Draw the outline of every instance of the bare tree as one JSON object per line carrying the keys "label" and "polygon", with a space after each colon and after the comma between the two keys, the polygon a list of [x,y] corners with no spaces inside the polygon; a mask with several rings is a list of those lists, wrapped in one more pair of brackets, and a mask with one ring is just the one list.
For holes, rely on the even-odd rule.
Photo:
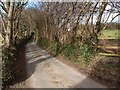
{"label": "bare tree", "polygon": [[[84,44],[87,40],[90,44],[95,45],[95,47],[97,47],[98,41],[98,37],[102,30],[106,28],[115,18],[119,16],[119,2],[115,3],[111,2],[104,2],[97,1],[93,2],[53,2],[49,3],[49,2],[44,3],[40,3],[40,8],[42,4],[42,9],[40,10],[38,10],[38,12],[42,12],[41,11],[45,13],[44,17],[45,21],[45,30],[41,31],[45,34],[41,34],[45,37],[49,39],[50,36],[51,38],[53,33],[54,33],[54,37],[57,37],[60,42],[64,44],[66,41],[69,45],[69,43],[76,42],[76,39],[80,44]],[[116,13],[116,16],[112,17],[111,21],[108,23],[111,17],[109,16]],[[57,27],[56,30],[52,30],[49,28],[54,27],[52,26]],[[107,9],[108,7],[109,5],[109,9]],[[103,25],[104,22],[104,27]],[[53,38],[52,40],[54,40]]]}
{"label": "bare tree", "polygon": [[2,29],[4,40],[4,46],[9,47],[11,43],[12,43],[15,38],[15,37],[17,34],[17,30],[16,30],[18,27],[19,23],[20,13],[21,13],[24,6],[26,5],[27,1],[24,1],[24,0],[16,2],[15,0],[8,0],[7,2],[3,2],[0,0],[0,7],[2,10],[0,12],[1,18],[2,16],[2,23],[3,31]]}

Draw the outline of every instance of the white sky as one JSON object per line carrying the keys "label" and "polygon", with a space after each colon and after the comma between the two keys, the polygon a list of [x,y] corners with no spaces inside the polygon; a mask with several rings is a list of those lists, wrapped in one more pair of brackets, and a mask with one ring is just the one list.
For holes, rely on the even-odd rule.
{"label": "white sky", "polygon": [[[30,6],[32,6],[32,3],[37,3],[38,1],[43,1],[43,0],[36,0],[33,2],[33,0],[29,0]],[[108,20],[109,23],[114,16],[119,13],[113,14],[111,14]],[[115,19],[113,20],[113,22],[117,22],[120,23],[120,16],[115,18]],[[60,1],[60,0],[44,0],[44,3],[45,1],[49,1],[52,2],[52,1]],[[105,14],[103,15],[103,20],[108,17],[106,17],[107,16],[107,14]],[[107,6],[106,9],[108,10],[109,9],[111,8],[110,6]],[[93,22],[95,22],[96,19],[96,16],[94,16],[94,21]],[[65,0],[65,1],[69,1],[69,0]],[[90,1],[90,0],[86,0],[86,1]],[[75,0],[72,0],[72,1],[75,1]],[[82,0],[79,0],[79,1],[82,1]],[[118,1],[118,0],[115,0],[115,1]],[[84,0],[85,1],[85,0]]]}
{"label": "white sky", "polygon": [[[75,1],[81,2],[81,1],[92,1],[92,0],[29,0],[28,8],[29,6],[32,6],[32,3],[37,4],[38,1],[40,2],[40,1],[42,1],[42,2],[53,2],[54,1],[54,2],[57,2],[57,1],[66,1],[66,2],[73,1],[75,2]],[[119,22],[120,23],[120,16],[116,17],[113,22]],[[108,20],[108,22],[111,21],[112,17],[114,17],[116,14],[110,15],[110,18]],[[106,17],[107,14],[104,14],[103,17]],[[110,6],[107,6],[107,9],[109,9],[110,8]],[[7,1],[7,0],[1,0],[1,1]],[[114,3],[115,1],[119,1],[119,0],[114,0]],[[15,1],[20,1],[20,0],[15,0]],[[24,1],[24,0],[21,0],[21,1]],[[95,22],[95,19],[94,19],[94,22]],[[94,18],[96,18],[95,16]],[[110,1],[113,1],[113,0]],[[26,1],[26,0],[25,1]],[[104,0],[105,1],[105,0]]]}

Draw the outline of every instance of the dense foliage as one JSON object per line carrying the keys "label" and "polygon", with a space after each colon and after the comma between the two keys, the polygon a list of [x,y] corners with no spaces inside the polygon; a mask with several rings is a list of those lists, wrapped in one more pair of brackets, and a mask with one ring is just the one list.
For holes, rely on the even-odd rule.
{"label": "dense foliage", "polygon": [[18,60],[19,52],[21,49],[23,47],[30,41],[31,37],[32,36],[29,36],[25,37],[23,39],[17,40],[18,41],[14,44],[10,46],[12,47],[8,48],[3,48],[2,51],[2,78],[3,86],[4,88],[8,87],[8,86],[13,84],[22,72],[20,72],[19,68],[18,70],[18,65],[19,61]]}

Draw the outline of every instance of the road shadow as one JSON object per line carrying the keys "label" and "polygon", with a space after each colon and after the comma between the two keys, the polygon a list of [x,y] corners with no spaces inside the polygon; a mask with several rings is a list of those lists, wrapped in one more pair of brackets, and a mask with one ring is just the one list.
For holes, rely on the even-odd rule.
{"label": "road shadow", "polygon": [[[19,75],[14,82],[10,84],[12,86],[18,83],[19,83],[26,81],[29,77],[31,77],[35,71],[37,65],[40,64],[40,63],[50,59],[54,57],[50,55],[49,55],[45,57],[42,57],[42,55],[38,55],[32,56],[28,58],[26,56],[27,53],[32,53],[36,52],[36,50],[28,51],[26,51],[26,46],[24,46],[24,48],[23,46],[19,52],[18,61],[17,65],[16,63],[17,67],[18,71],[19,69],[18,73],[19,71]],[[33,61],[29,63],[28,64],[29,61]]]}
{"label": "road shadow", "polygon": [[[110,90],[111,87],[112,88],[120,88],[120,75],[119,77],[120,73],[119,75],[120,67],[120,62],[119,57],[103,57],[101,56],[97,57],[94,61],[92,67],[91,65],[90,71],[87,72],[87,76],[89,77],[87,77],[77,84],[77,85],[71,87],[74,88],[83,88],[84,85],[84,88],[88,88],[92,87],[101,88],[104,86],[107,86],[109,89],[104,89],[106,90]],[[28,70],[29,74],[27,72],[27,77],[22,80],[24,81],[28,79],[28,78],[32,76],[35,71],[37,65],[47,60],[49,60],[54,57],[48,54],[45,54],[46,57],[41,57],[44,55],[36,54],[35,55],[28,58],[27,59],[25,55],[25,60],[28,61],[26,60],[32,61],[26,65],[26,69],[27,67],[29,71],[30,70],[29,72]],[[90,78],[96,81],[97,82],[101,83],[101,87],[100,85],[99,87],[93,86],[97,84],[93,84],[90,82],[88,82],[88,79]],[[39,52],[35,52],[38,50],[34,50],[34,49],[30,51],[26,51],[26,53],[37,53]],[[103,68],[108,68],[106,69]],[[111,71],[112,69],[112,73]],[[87,86],[89,87],[86,87]]]}
{"label": "road shadow", "polygon": [[[27,64],[27,69],[29,73],[28,72],[27,78],[31,77],[31,75],[35,72],[36,68],[36,66],[42,62],[46,61],[47,60],[51,60],[49,59],[53,58],[53,56],[49,56],[51,55],[44,57],[43,57],[39,55],[29,58],[26,59],[28,60],[33,60],[34,59],[36,60]],[[30,61],[28,61],[28,62],[29,62]]]}
{"label": "road shadow", "polygon": [[[72,86],[72,88],[83,88],[83,86],[90,86],[85,88],[95,87],[96,86],[92,86],[91,82],[88,82],[88,79],[91,78],[96,81],[108,87],[109,88],[116,88],[114,87],[118,88],[119,87],[120,89],[120,78],[119,74],[120,68],[120,62],[119,57],[103,57],[101,55],[98,59],[97,57],[93,63],[92,67],[89,69],[91,69],[88,73],[87,77],[80,82],[76,85]],[[21,72],[25,72],[21,75],[22,78],[17,82],[14,84],[19,83],[26,80],[30,77],[32,76],[36,69],[36,66],[41,63],[47,60],[49,60],[54,57],[48,54],[45,54],[46,57],[41,57],[44,55],[36,54],[34,56],[30,56],[29,58],[27,56],[27,59],[25,53],[38,53],[37,50],[34,49],[30,50],[26,50],[25,52],[25,46],[24,48],[21,52],[21,55],[23,56],[19,56],[22,61],[21,66],[23,66],[22,70],[21,71]],[[113,72],[110,72],[109,69],[112,69],[110,66],[114,67],[113,70]],[[105,67],[109,68],[107,69],[109,70],[102,69]],[[27,73],[27,70],[26,68],[28,68],[29,71],[30,69],[29,73]],[[27,64],[26,64],[28,61],[28,60],[31,62]],[[107,90],[111,90],[109,89],[104,89]],[[102,87],[98,87],[96,88],[100,88]],[[26,76],[23,75],[25,75],[26,73]]]}

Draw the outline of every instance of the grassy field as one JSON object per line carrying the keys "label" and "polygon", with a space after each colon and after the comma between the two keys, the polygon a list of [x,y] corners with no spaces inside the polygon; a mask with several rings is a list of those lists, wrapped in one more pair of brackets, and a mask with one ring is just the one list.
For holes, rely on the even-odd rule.
{"label": "grassy field", "polygon": [[115,29],[113,30],[105,29],[107,30],[104,30],[102,31],[100,37],[99,35],[99,39],[120,39],[120,30]]}
{"label": "grassy field", "polygon": [[[103,47],[106,51],[106,52],[111,51],[108,53],[99,52],[99,55],[110,56],[120,56],[118,53],[119,52],[118,45],[118,41],[114,41],[117,40],[119,40],[120,38],[120,30],[115,29],[113,30],[109,30],[107,29],[102,31],[100,36],[98,38],[101,40],[105,40],[107,41],[103,42],[103,45],[99,47]],[[116,50],[117,54],[115,52]],[[108,40],[109,40],[109,41],[108,42]],[[102,43],[102,42],[101,41],[101,43]],[[116,44],[116,45],[115,46],[115,44]],[[111,53],[110,54],[110,52],[111,52]]]}

